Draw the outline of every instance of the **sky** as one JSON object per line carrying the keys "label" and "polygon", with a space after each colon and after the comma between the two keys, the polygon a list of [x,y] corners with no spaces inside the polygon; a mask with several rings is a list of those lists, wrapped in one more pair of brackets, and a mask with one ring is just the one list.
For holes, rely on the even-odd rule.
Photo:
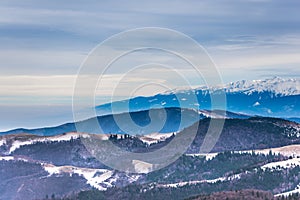
{"label": "sky", "polygon": [[[88,1],[78,0],[69,1],[63,0],[1,0],[0,5],[0,110],[0,131],[16,127],[30,127],[40,125],[52,125],[71,118],[72,95],[77,74],[81,65],[89,54],[97,45],[113,35],[131,29],[146,27],[159,27],[171,29],[184,33],[199,43],[207,52],[217,67],[222,78],[225,83],[244,79],[261,79],[277,76],[284,78],[300,78],[300,13],[300,1],[292,1],[247,0],[239,1],[227,0],[205,1],[187,0],[183,1],[139,0],[107,1],[92,0]],[[106,88],[98,90],[97,99],[100,104],[106,101],[112,84],[123,75],[116,70],[107,73],[104,79]],[[155,76],[159,71],[147,71],[147,76],[136,75],[126,82],[139,84]],[[134,58],[142,59],[148,55],[142,52]],[[156,78],[155,83],[164,83],[164,78]],[[128,84],[123,84],[122,92],[129,88]],[[172,86],[179,87],[179,82]],[[119,96],[127,96],[121,92]]]}

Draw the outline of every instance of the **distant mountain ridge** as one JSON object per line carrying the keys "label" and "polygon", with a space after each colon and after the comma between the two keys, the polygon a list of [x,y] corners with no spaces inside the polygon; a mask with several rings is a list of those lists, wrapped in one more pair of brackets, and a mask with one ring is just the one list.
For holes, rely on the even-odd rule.
{"label": "distant mountain ridge", "polygon": [[[242,150],[275,148],[287,145],[300,144],[300,124],[282,119],[262,117],[251,117],[246,119],[232,118],[226,118],[223,129],[219,139],[212,151],[213,152],[236,151]],[[218,118],[214,119],[208,118],[204,118],[176,133],[171,132],[162,134],[158,133],[152,133],[144,135],[129,136],[122,133],[116,134],[116,133],[96,135],[99,140],[112,140],[128,150],[136,152],[148,146],[147,150],[161,148],[156,144],[163,143],[176,135],[187,135],[192,132],[197,132],[195,139],[186,153],[191,154],[199,152],[205,136],[210,125],[210,120],[223,120]],[[10,154],[22,147],[39,143],[64,142],[68,142],[82,138],[86,138],[94,136],[95,134],[71,132],[61,134],[48,136],[28,134],[14,134],[0,135],[0,147],[4,145],[8,147],[6,150],[0,148],[0,154]],[[27,149],[25,153],[29,152]],[[128,143],[124,141],[130,141]],[[46,148],[44,151],[48,151]]]}
{"label": "distant mountain ridge", "polygon": [[[36,135],[46,136],[50,136],[57,135],[69,132],[74,132],[79,131],[89,133],[97,134],[102,133],[142,135],[147,134],[158,132],[163,133],[177,132],[191,125],[200,119],[209,118],[240,118],[242,119],[251,117],[246,115],[218,110],[214,111],[200,110],[182,108],[171,107],[173,108],[166,108],[164,109],[160,108],[127,113],[113,114],[115,115],[110,114],[108,115],[98,116],[97,119],[102,130],[98,130],[100,128],[93,123],[95,118],[88,119],[78,122],[78,124],[82,129],[77,131],[75,123],[68,123],[57,126],[51,127],[31,129],[25,129],[21,128],[8,131],[4,132],[0,132],[0,135],[28,133]],[[142,130],[136,129],[129,132],[124,131],[120,125],[124,126],[128,129],[133,127],[127,127],[131,125],[126,123],[129,114],[134,123],[142,127],[147,125],[150,123],[155,123],[158,121],[164,121],[164,112],[166,112],[166,120],[161,130],[156,130],[155,124],[150,128],[146,130]],[[149,116],[150,111],[156,120],[152,122]],[[122,124],[118,124],[115,120],[115,117],[124,122]]]}
{"label": "distant mountain ridge", "polygon": [[[276,96],[286,96],[299,95],[300,93],[300,80],[298,79],[285,79],[278,77],[274,77],[269,79],[261,80],[253,80],[251,81],[247,80],[243,80],[235,82],[232,82],[223,86],[213,88],[212,90],[224,89],[226,93],[230,93],[241,92],[246,94],[249,95],[253,93],[261,93],[268,92],[272,93]],[[205,89],[203,88],[200,88],[197,90],[201,89]]]}
{"label": "distant mountain ridge", "polygon": [[[98,115],[105,113],[112,113],[112,110],[117,110],[121,112],[128,110],[128,104],[129,106],[129,111],[146,110],[152,108],[159,108],[178,107],[201,110],[224,109],[223,107],[219,107],[213,108],[211,104],[211,97],[219,98],[221,94],[225,94],[227,102],[226,110],[237,113],[244,113],[248,115],[254,115],[284,118],[298,118],[300,111],[300,79],[284,79],[277,77],[275,77],[270,79],[249,81],[244,80],[230,83],[226,85],[216,86],[209,89],[205,86],[194,89],[182,90],[184,89],[177,89],[152,96],[144,97],[137,97],[130,99],[110,103],[97,106],[96,109]],[[195,102],[195,96],[198,101]]]}
{"label": "distant mountain ridge", "polygon": [[[231,191],[248,189],[268,191],[272,193],[249,193],[256,196],[263,195],[271,198],[274,194],[279,195],[299,190],[300,170],[300,132],[299,115],[300,111],[298,87],[298,82],[293,79],[286,80],[278,78],[261,81],[242,81],[211,89],[199,88],[195,90],[186,90],[174,91],[149,97],[138,97],[131,99],[97,106],[97,120],[102,128],[101,132],[93,123],[95,117],[78,122],[85,132],[76,132],[76,127],[74,123],[68,123],[53,127],[33,129],[18,129],[0,133],[0,199],[85,199],[185,199],[199,194],[209,198],[209,194],[222,191]],[[113,144],[124,150],[136,153],[143,153],[152,152],[165,146],[176,137],[182,138],[192,132],[196,132],[196,136],[186,151],[178,160],[166,167],[149,173],[142,170],[141,162],[132,161],[132,165],[143,174],[120,172],[105,165],[94,157],[83,142],[86,139],[110,140]],[[212,150],[207,154],[200,151],[205,139],[211,120],[223,122],[225,121],[222,132]],[[166,121],[160,131],[150,128],[145,131],[134,130],[131,136],[119,126],[114,117],[125,120],[123,125],[131,127],[126,123],[129,115],[131,120],[139,126],[144,127],[151,123],[150,112],[152,117],[159,122],[166,116]],[[227,100],[227,111],[211,108],[210,95],[217,95],[224,90]],[[119,113],[112,114],[111,106],[116,106]],[[119,157],[117,162],[124,163],[125,157]],[[191,100],[194,94],[198,100],[197,104]],[[128,113],[124,112],[127,108],[128,103],[130,108]],[[96,135],[92,133],[104,133]]]}
{"label": "distant mountain ridge", "polygon": [[[120,114],[126,112],[136,112],[154,109],[178,107],[197,110],[207,111],[221,108],[212,108],[210,95],[218,97],[218,91],[225,91],[227,102],[226,110],[239,115],[254,116],[262,116],[282,118],[293,121],[300,122],[299,114],[300,110],[299,79],[284,79],[277,77],[264,80],[246,81],[246,80],[234,82],[222,86],[218,86],[211,88],[211,94],[206,86],[191,90],[174,90],[152,96],[144,97],[141,96],[130,99],[100,105],[96,107],[96,112],[97,116],[111,115],[115,110],[115,114]],[[75,131],[70,122],[69,126],[67,123],[65,128],[71,127],[68,131]],[[198,102],[193,102],[191,96],[196,96]],[[19,131],[26,132],[33,129],[18,129]],[[72,118],[71,118],[65,121],[72,121]],[[113,105],[115,109],[111,109]],[[49,129],[45,128],[45,132]]]}
{"label": "distant mountain ridge", "polygon": [[210,88],[206,86],[201,86],[195,89],[181,89],[179,88],[172,90],[167,91],[163,94],[174,94],[182,92],[198,91],[200,90],[204,91],[209,90],[214,91],[223,90],[227,93],[230,93],[241,92],[248,95],[256,92],[261,93],[266,92],[270,92],[277,96],[286,96],[299,95],[300,93],[300,79],[295,79],[291,78],[285,79],[280,77],[274,76],[276,77],[269,78],[262,80],[242,80],[234,82],[226,83],[228,84],[214,86]]}

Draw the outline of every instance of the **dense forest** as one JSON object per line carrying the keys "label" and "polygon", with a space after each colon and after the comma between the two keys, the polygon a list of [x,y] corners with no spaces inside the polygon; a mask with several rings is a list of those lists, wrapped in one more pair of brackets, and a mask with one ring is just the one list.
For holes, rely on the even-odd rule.
{"label": "dense forest", "polygon": [[[82,191],[76,194],[68,195],[61,199],[65,200],[70,199],[86,200],[91,199],[166,199],[213,199],[211,195],[215,195],[219,194],[218,192],[228,191],[228,197],[230,197],[234,191],[251,191],[250,194],[242,192],[238,194],[246,197],[250,195],[255,199],[299,199],[297,195],[285,198],[273,198],[274,194],[280,193],[295,189],[299,183],[300,179],[300,167],[298,166],[291,168],[267,168],[263,169],[260,167],[266,163],[288,159],[280,155],[276,155],[271,152],[267,155],[251,153],[241,153],[226,152],[218,154],[214,159],[206,159],[205,157],[189,156],[185,155],[171,165],[165,168],[145,175],[140,184],[135,183],[122,187],[115,187],[109,188],[105,191],[92,190]],[[184,183],[186,180],[186,184],[172,186],[172,183]],[[200,181],[198,180],[215,180],[213,181]],[[224,177],[224,179],[215,179],[219,177]]]}

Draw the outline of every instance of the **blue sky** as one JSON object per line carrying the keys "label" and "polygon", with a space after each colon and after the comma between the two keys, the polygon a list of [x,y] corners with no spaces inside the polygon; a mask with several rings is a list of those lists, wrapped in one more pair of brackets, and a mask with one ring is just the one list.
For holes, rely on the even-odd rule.
{"label": "blue sky", "polygon": [[[267,0],[221,1],[180,1],[176,0],[172,1],[142,1],[138,0],[128,1],[105,1],[93,0],[89,1],[35,0],[1,0],[0,8],[0,109],[6,110],[10,107],[35,106],[65,106],[70,107],[74,81],[80,65],[88,54],[96,45],[112,35],[130,29],[142,27],[161,27],[173,29],[184,33],[199,42],[208,52],[218,67],[225,83],[242,79],[261,79],[273,76],[278,76],[292,78],[300,78],[300,25],[300,1],[271,1]],[[31,111],[25,112],[21,114],[20,121]],[[6,129],[3,121],[0,128]],[[100,92],[99,95],[108,95]],[[61,114],[58,108],[57,115]]]}

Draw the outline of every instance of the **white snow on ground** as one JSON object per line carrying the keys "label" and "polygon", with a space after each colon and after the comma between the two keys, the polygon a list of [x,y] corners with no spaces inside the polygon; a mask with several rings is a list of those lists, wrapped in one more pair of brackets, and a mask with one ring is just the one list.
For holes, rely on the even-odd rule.
{"label": "white snow on ground", "polygon": [[159,185],[159,187],[161,187],[165,188],[170,187],[174,188],[181,187],[187,185],[191,185],[205,182],[203,181],[189,181],[187,182],[180,182],[169,184]]}
{"label": "white snow on ground", "polygon": [[[194,110],[199,113],[198,114],[202,115],[208,118],[214,118],[229,119],[234,118],[229,114],[231,113],[222,112],[216,113],[218,112],[203,110]],[[237,114],[244,115],[243,113],[235,113]]]}
{"label": "white snow on ground", "polygon": [[3,156],[5,157],[0,157],[0,161],[4,160],[7,161],[14,160],[14,157],[12,156]]}
{"label": "white snow on ground", "polygon": [[181,182],[169,184],[166,184],[158,185],[158,187],[165,187],[163,188],[170,187],[181,187],[187,185],[191,185],[201,183],[215,183],[219,181],[223,182],[224,181],[229,180],[240,179],[241,177],[241,175],[239,174],[234,174],[234,175],[227,177],[221,177],[214,179],[208,180],[192,181]]}
{"label": "white snow on ground", "polygon": [[45,171],[46,171],[50,174],[48,175],[51,176],[54,174],[59,174],[60,172],[60,167],[57,167],[53,165],[49,164],[42,164],[43,167]]}
{"label": "white snow on ground", "polygon": [[0,146],[2,146],[6,144],[6,142],[5,138],[2,138],[0,141]]}
{"label": "white snow on ground", "polygon": [[[257,154],[262,154],[266,155],[270,153],[271,150],[272,154],[280,154],[284,156],[290,156],[295,157],[300,155],[300,145],[296,144],[297,145],[291,145],[275,148],[271,148],[258,150],[254,150],[253,152]],[[253,150],[247,150],[243,151],[234,151],[237,153],[251,153],[252,151]]]}
{"label": "white snow on ground", "polygon": [[147,101],[150,102],[150,103],[154,101],[157,101],[159,99],[155,98]]}
{"label": "white snow on ground", "polygon": [[108,170],[102,174],[100,175],[96,175],[97,171],[91,169],[87,170],[77,169],[78,170],[74,170],[74,173],[82,176],[86,179],[88,184],[98,189],[99,190],[106,190],[106,188],[102,186],[98,185],[104,183],[110,187],[112,186],[110,182],[104,182],[112,176],[113,172]]}
{"label": "white snow on ground", "polygon": [[269,168],[273,169],[271,168],[278,168],[276,167],[285,168],[289,168],[297,166],[300,166],[300,158],[292,158],[294,159],[289,159],[284,161],[272,162],[262,166],[261,168],[264,169]]}
{"label": "white snow on ground", "polygon": [[288,126],[288,125],[284,127],[291,128],[294,130],[294,131],[287,135],[290,137],[291,137],[295,136],[299,138],[300,136],[300,125],[299,124],[292,126]]}
{"label": "white snow on ground", "polygon": [[49,177],[55,174],[68,173],[69,173],[71,177],[72,174],[77,174],[81,176],[87,180],[87,184],[88,184],[95,188],[99,190],[106,190],[106,188],[102,186],[104,185],[103,184],[107,186],[107,187],[111,187],[112,186],[110,182],[106,181],[107,180],[112,177],[113,172],[109,170],[103,169],[98,169],[82,168],[70,166],[57,166],[50,164],[43,163],[42,165],[45,170],[49,173]]}
{"label": "white snow on ground", "polygon": [[[254,154],[255,153],[257,154],[261,154],[268,155],[271,150],[273,154],[280,154],[287,157],[291,156],[293,157],[300,156],[300,145],[287,145],[289,146],[285,146],[276,148],[272,148],[257,150],[253,150]],[[219,153],[210,153],[204,154],[198,153],[200,154],[185,154],[188,156],[206,156],[206,159],[212,159]],[[243,151],[233,151],[236,153],[252,153],[252,151],[252,150],[247,150]]]}
{"label": "white snow on ground", "polygon": [[[238,92],[246,94],[251,94],[255,92],[261,92],[268,91],[280,96],[299,95],[300,93],[300,79],[284,79],[277,77],[272,78],[263,80],[243,80],[235,82],[232,82],[228,84],[216,85],[215,87],[207,88],[209,87],[204,85],[197,88],[195,88],[194,91],[200,90],[205,91],[208,93],[210,89],[210,91],[225,90],[226,93],[234,93]],[[167,91],[163,94],[168,94],[185,93],[189,92],[194,89],[186,88],[180,87],[169,91]]]}
{"label": "white snow on ground", "polygon": [[147,173],[151,171],[153,167],[153,164],[145,162],[138,160],[133,160],[132,163],[134,166],[136,172],[139,173]]}
{"label": "white snow on ground", "polygon": [[253,152],[258,153],[265,154],[265,155],[269,153],[271,149],[272,153],[279,154],[286,156],[299,156],[300,154],[300,145],[287,145],[289,146],[285,146],[276,148],[272,148],[260,150],[256,150]]}
{"label": "white snow on ground", "polygon": [[206,159],[206,160],[210,160],[214,158],[214,157],[218,155],[218,153],[206,153],[208,154],[202,153],[198,153],[200,154],[185,154],[188,156],[195,156],[204,157],[205,155]]}
{"label": "white snow on ground", "polygon": [[261,104],[259,102],[255,102],[253,105],[255,108],[255,106],[259,106]]}
{"label": "white snow on ground", "polygon": [[25,158],[20,157],[8,156],[2,156],[4,157],[0,157],[0,162],[1,160],[10,161],[14,160],[17,161],[23,161],[27,162],[29,161]]}
{"label": "white snow on ground", "polygon": [[139,137],[140,140],[145,143],[149,145],[155,143],[160,142],[158,141],[163,141],[172,136],[174,134],[172,133],[153,133]]}
{"label": "white snow on ground", "polygon": [[274,77],[274,78],[263,80],[262,80],[244,81],[246,80],[234,82],[226,85],[224,88],[227,92],[243,92],[247,94],[250,94],[254,92],[259,92],[268,91],[272,92],[276,95],[287,96],[292,95],[296,95],[300,94],[300,80],[298,79],[283,79],[278,77]]}
{"label": "white snow on ground", "polygon": [[293,128],[296,130],[296,136],[299,137],[300,137],[300,126],[297,126]]}
{"label": "white snow on ground", "polygon": [[16,150],[17,149],[21,147],[22,146],[28,145],[32,144],[36,142],[36,140],[21,141],[17,140],[13,142],[10,148],[9,153],[10,154]]}
{"label": "white snow on ground", "polygon": [[26,141],[18,140],[13,141],[13,142],[9,150],[9,153],[15,152],[14,151],[22,146],[26,145],[30,145],[35,143],[38,142],[53,142],[68,141],[72,139],[76,139],[80,137],[89,137],[89,135],[88,134],[71,132],[63,135],[52,136],[44,137],[37,137],[33,139],[27,140]]}
{"label": "white snow on ground", "polygon": [[[86,179],[86,183],[95,188],[99,190],[105,190],[110,187],[112,187],[114,182],[116,182],[119,177],[117,176],[113,176],[113,171],[105,169],[82,168],[78,167],[70,166],[56,166],[52,164],[47,163],[43,163],[35,162],[40,164],[43,168],[49,175],[49,176],[56,175],[64,174],[68,174],[71,176],[75,174],[76,174]],[[0,161],[4,160],[7,161],[14,161],[12,160],[29,162],[31,161],[21,157],[5,156],[4,157],[0,157]],[[128,175],[127,179],[128,179],[130,183],[137,181],[141,176],[142,175]]]}
{"label": "white snow on ground", "polygon": [[291,194],[296,193],[300,193],[300,183],[295,189],[287,192],[281,193],[274,196],[289,196]]}

